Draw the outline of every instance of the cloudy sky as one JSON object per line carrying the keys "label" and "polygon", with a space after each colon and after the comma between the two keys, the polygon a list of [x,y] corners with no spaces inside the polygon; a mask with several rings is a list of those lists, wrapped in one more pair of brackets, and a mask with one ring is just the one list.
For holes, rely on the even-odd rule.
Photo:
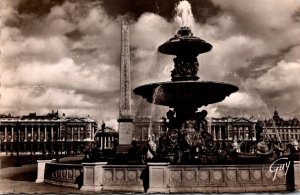
{"label": "cloudy sky", "polygon": [[[120,49],[120,25],[123,18],[128,18],[130,26],[131,63],[132,88],[151,82],[170,80],[170,72],[172,68],[172,57],[157,53],[157,47],[173,36],[181,25],[177,10],[178,0],[38,0],[1,0],[0,17],[0,48],[1,88],[0,113],[19,115],[35,112],[43,114],[55,109],[68,115],[91,116],[99,121],[114,122],[118,117]],[[207,107],[210,116],[254,116],[260,119],[271,117],[275,107],[284,118],[300,117],[300,0],[255,0],[249,1],[227,0],[206,0],[202,1],[190,0],[192,14],[189,19],[189,24],[195,36],[202,38],[213,45],[212,51],[198,56],[200,67],[199,75],[201,80],[211,80],[227,82],[237,85],[240,89],[222,102]],[[167,108],[151,106],[139,97],[132,95],[133,114],[147,115],[154,110],[163,113]]]}

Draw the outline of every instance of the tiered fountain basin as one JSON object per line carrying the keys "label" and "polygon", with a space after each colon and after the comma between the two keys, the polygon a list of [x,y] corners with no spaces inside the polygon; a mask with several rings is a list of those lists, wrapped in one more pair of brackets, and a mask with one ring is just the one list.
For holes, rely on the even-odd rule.
{"label": "tiered fountain basin", "polygon": [[212,49],[212,45],[197,37],[191,36],[183,36],[179,37],[176,37],[172,38],[168,41],[162,45],[160,46],[158,50],[162,53],[170,55],[178,55],[196,53],[194,54],[204,53],[209,51]]}
{"label": "tiered fountain basin", "polygon": [[169,80],[168,82],[164,82],[154,83],[143,85],[134,89],[134,93],[143,97],[149,102],[154,104],[168,106],[172,108],[181,105],[187,106],[200,107],[219,102],[224,100],[228,96],[232,93],[238,91],[238,87],[230,84],[220,82],[206,81],[178,81],[174,82]]}

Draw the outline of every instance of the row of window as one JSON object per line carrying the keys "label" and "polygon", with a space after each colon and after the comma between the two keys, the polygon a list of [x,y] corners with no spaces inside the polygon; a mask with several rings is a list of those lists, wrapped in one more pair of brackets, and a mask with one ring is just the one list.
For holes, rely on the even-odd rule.
{"label": "row of window", "polygon": [[[299,132],[300,134],[300,129],[277,129],[278,132],[287,133],[290,131],[290,132],[295,133]],[[270,130],[274,133],[275,131],[276,133],[276,129],[275,129]]]}
{"label": "row of window", "polygon": [[[58,135],[56,128],[51,135],[51,131],[47,131],[46,134],[46,140],[48,141],[52,140],[52,136],[53,136],[53,140],[56,140],[66,138],[67,140],[71,140],[73,136],[73,140],[82,140],[86,138],[90,138],[90,131],[86,132],[80,129],[78,130],[73,130],[73,134],[71,129],[67,130],[66,135],[64,130],[61,131],[60,135]],[[30,140],[37,141],[39,137],[38,136],[38,132],[36,129],[32,131],[27,131],[27,140]],[[12,141],[12,138],[15,142],[17,139],[17,133],[15,132],[12,133],[11,131],[7,131],[6,140],[8,141]],[[21,141],[26,141],[25,132],[21,131],[23,132],[20,132],[19,139]],[[44,130],[40,130],[40,140],[45,140],[45,132]],[[4,141],[5,139],[5,133],[2,129],[0,132],[0,137],[1,141]]]}
{"label": "row of window", "polygon": [[220,130],[218,129],[233,131],[231,130],[235,131],[239,131],[238,130],[242,131],[245,130],[247,131],[252,128],[248,127],[250,126],[238,127],[234,126],[234,127],[228,129],[227,127],[223,126],[212,126],[212,128],[210,129],[215,130]]}

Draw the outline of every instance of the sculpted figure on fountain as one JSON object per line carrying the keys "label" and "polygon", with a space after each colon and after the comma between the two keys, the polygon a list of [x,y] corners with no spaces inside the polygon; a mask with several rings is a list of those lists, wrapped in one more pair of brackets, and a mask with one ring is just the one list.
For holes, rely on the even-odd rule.
{"label": "sculpted figure on fountain", "polygon": [[196,57],[192,56],[185,57],[187,56],[177,56],[177,57],[173,59],[174,63],[174,68],[171,72],[171,76],[173,81],[182,80],[198,80],[199,78],[197,75],[197,73],[199,68],[199,64]]}

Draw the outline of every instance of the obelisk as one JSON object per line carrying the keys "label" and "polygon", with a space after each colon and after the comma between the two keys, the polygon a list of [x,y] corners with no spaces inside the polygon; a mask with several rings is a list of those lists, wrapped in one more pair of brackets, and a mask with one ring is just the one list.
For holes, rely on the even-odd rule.
{"label": "obelisk", "polygon": [[119,113],[119,117],[118,121],[119,125],[118,127],[119,135],[119,140],[118,153],[126,153],[131,145],[133,129],[134,127],[133,122],[133,118],[131,114],[131,93],[130,70],[130,59],[129,36],[129,27],[128,23],[126,19],[123,19],[121,27],[121,51],[120,74],[120,96]]}

